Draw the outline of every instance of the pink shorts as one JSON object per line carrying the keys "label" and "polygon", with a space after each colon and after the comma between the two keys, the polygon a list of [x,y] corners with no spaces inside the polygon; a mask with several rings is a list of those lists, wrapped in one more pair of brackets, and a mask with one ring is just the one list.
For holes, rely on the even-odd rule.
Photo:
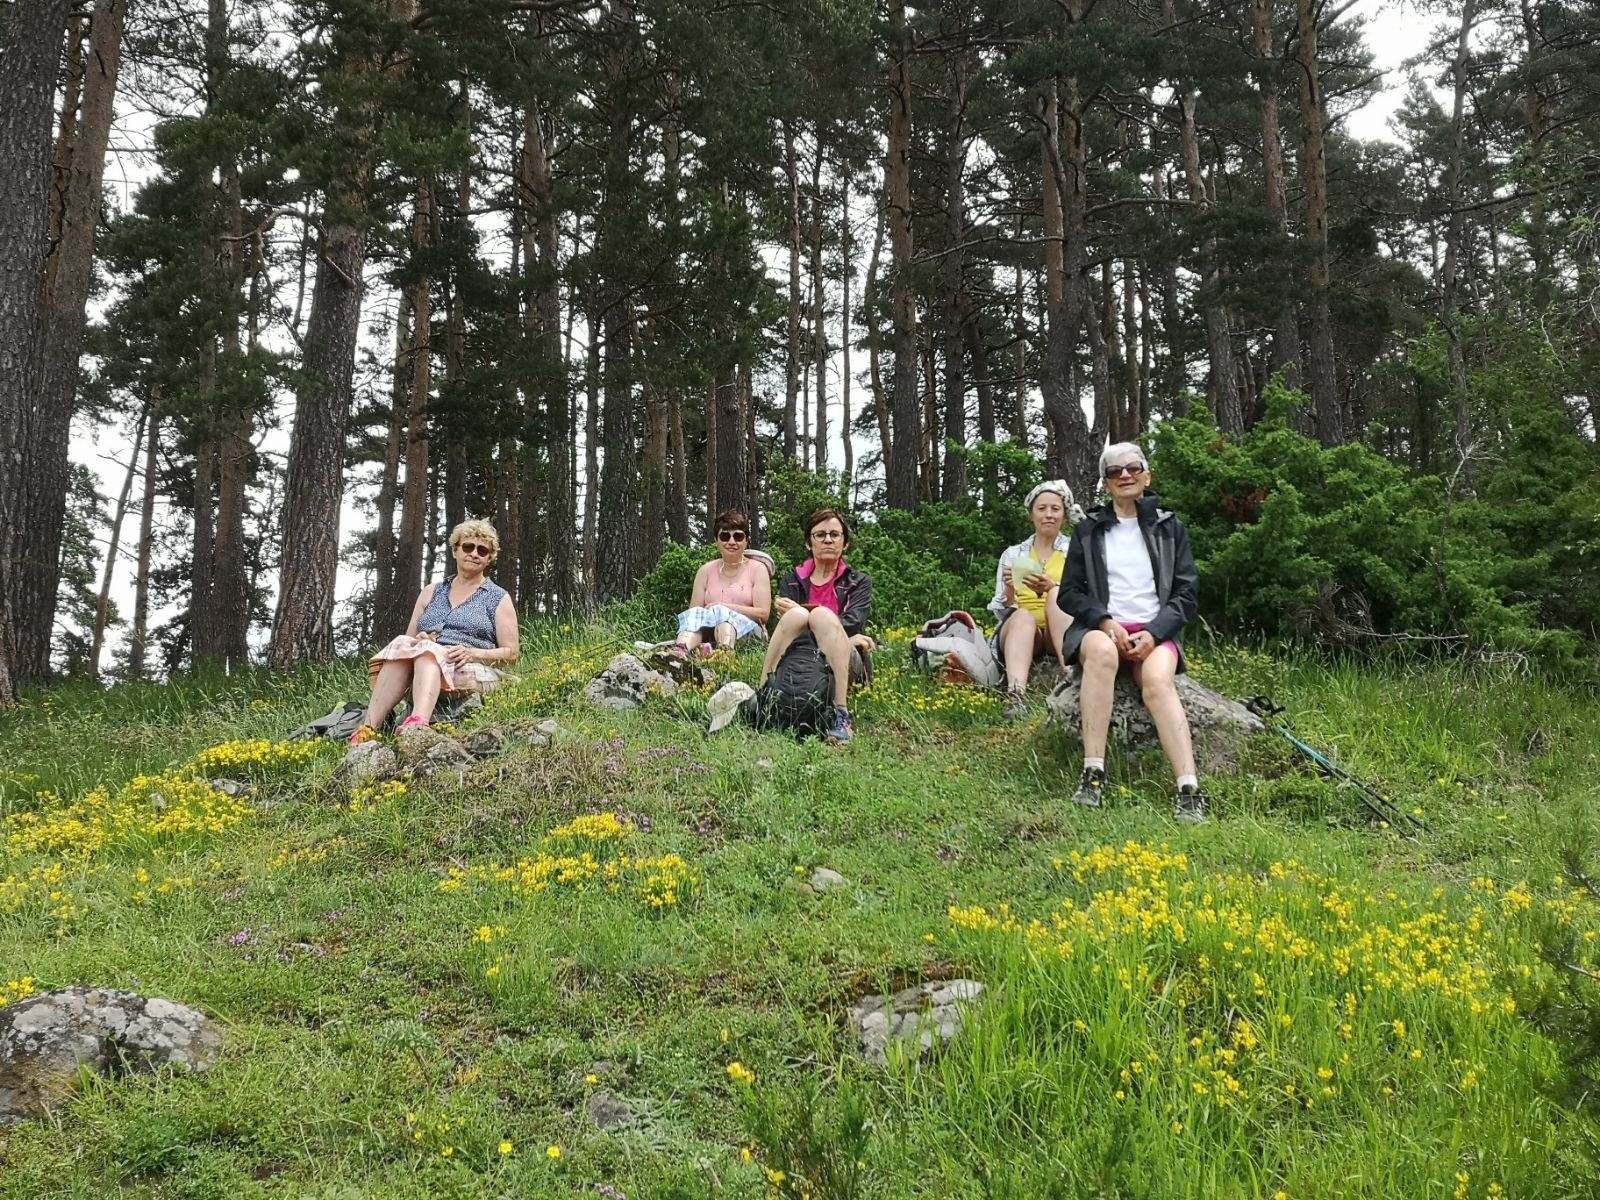
{"label": "pink shorts", "polygon": [[[1178,670],[1183,670],[1184,662],[1182,651],[1178,644],[1171,638],[1158,643],[1158,647],[1166,647],[1171,649],[1175,656]],[[1144,631],[1146,627],[1143,623],[1118,621],[1118,624],[1122,626],[1125,631],[1132,634]]]}

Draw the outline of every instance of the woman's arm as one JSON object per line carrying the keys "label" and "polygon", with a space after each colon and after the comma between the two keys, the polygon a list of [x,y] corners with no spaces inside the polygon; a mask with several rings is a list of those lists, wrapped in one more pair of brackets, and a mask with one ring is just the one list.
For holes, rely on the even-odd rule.
{"label": "woman's arm", "polygon": [[423,588],[415,603],[406,631],[407,636],[418,637],[420,618],[432,600],[435,592],[439,585],[435,583]]}
{"label": "woman's arm", "polygon": [[999,557],[996,571],[995,592],[987,608],[998,617],[1008,608],[1015,605],[1015,596],[1009,577],[1012,556],[1009,546]]}
{"label": "woman's arm", "polygon": [[703,565],[697,572],[688,607],[692,608],[704,606],[711,571],[716,567],[717,559]]}
{"label": "woman's arm", "polygon": [[752,590],[753,605],[747,606],[731,606],[760,624],[765,624],[771,614],[772,598],[771,577],[764,569],[756,571],[756,577]]}
{"label": "woman's arm", "polygon": [[497,648],[491,651],[479,651],[483,661],[506,663],[516,663],[520,658],[520,630],[511,596],[506,593],[496,607],[495,620]]}

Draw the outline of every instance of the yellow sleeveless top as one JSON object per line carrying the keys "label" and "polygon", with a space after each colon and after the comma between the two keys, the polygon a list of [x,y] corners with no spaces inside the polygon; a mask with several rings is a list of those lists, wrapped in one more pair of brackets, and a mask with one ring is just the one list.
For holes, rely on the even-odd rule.
{"label": "yellow sleeveless top", "polygon": [[[1036,566],[1041,565],[1031,550],[1018,558],[1013,566],[1013,589],[1017,606],[1029,612],[1043,628],[1045,620],[1045,609],[1048,595],[1038,595],[1030,588],[1016,582],[1017,568],[1031,563]],[[1042,564],[1044,571],[1052,581],[1059,584],[1065,567],[1066,554],[1058,549],[1051,556],[1048,562]]]}

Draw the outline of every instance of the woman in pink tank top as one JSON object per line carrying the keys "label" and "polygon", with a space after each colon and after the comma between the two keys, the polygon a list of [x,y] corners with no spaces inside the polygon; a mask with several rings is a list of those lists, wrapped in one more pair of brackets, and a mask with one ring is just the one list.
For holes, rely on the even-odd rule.
{"label": "woman in pink tank top", "polygon": [[729,650],[743,637],[762,635],[771,606],[771,574],[764,561],[747,553],[750,523],[742,513],[731,510],[716,517],[715,528],[718,557],[704,565],[697,573],[689,608],[678,616],[678,635],[671,651],[685,657],[698,650],[708,654],[711,645]]}

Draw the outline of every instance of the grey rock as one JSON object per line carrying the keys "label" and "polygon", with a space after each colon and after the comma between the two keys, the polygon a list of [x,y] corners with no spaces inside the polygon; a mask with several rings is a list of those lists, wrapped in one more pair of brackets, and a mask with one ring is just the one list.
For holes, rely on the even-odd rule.
{"label": "grey rock", "polygon": [[965,1011],[978,1000],[984,989],[980,982],[967,979],[917,984],[891,996],[869,995],[861,998],[850,1008],[849,1019],[863,1057],[880,1065],[886,1064],[891,1055],[920,1057],[939,1045],[952,1039],[959,1032]]}
{"label": "grey rock", "polygon": [[584,1106],[586,1114],[598,1129],[603,1131],[618,1128],[625,1128],[635,1123],[636,1118],[630,1106],[622,1099],[608,1092],[598,1091],[589,1096]]}
{"label": "grey rock", "polygon": [[812,872],[808,881],[812,889],[819,894],[845,887],[847,882],[844,876],[835,870],[825,867],[817,867]]}
{"label": "grey rock", "polygon": [[[1187,715],[1201,771],[1220,772],[1236,770],[1246,740],[1266,730],[1261,721],[1241,704],[1204,686],[1187,674],[1177,676],[1177,692]],[[1130,751],[1160,747],[1157,734],[1138,687],[1127,676],[1119,676],[1114,696],[1111,727]],[[1081,728],[1077,671],[1071,671],[1046,698],[1048,720],[1077,738]]]}
{"label": "grey rock", "polygon": [[202,1073],[214,1063],[222,1048],[222,1036],[215,1022],[198,1011],[162,998],[148,998],[130,991],[75,986],[27,998],[0,1009],[0,1126],[44,1115],[70,1095],[83,1068],[105,1077],[130,1072],[148,1072],[170,1066]]}
{"label": "grey rock", "polygon": [[679,686],[695,688],[707,686],[714,679],[711,671],[688,657],[658,650],[647,655],[643,661],[646,668],[669,678]]}
{"label": "grey rock", "polygon": [[252,786],[247,783],[238,780],[223,778],[217,778],[209,781],[211,788],[233,798],[242,798],[250,795],[254,790]]}
{"label": "grey rock", "polygon": [[346,785],[391,778],[399,773],[400,765],[398,757],[392,748],[375,739],[349,747],[337,772],[338,780]]}
{"label": "grey rock", "polygon": [[616,710],[627,710],[640,707],[651,694],[670,696],[677,691],[678,685],[671,677],[650,669],[634,655],[624,652],[615,656],[601,673],[588,683],[584,690],[584,697],[591,705]]}

